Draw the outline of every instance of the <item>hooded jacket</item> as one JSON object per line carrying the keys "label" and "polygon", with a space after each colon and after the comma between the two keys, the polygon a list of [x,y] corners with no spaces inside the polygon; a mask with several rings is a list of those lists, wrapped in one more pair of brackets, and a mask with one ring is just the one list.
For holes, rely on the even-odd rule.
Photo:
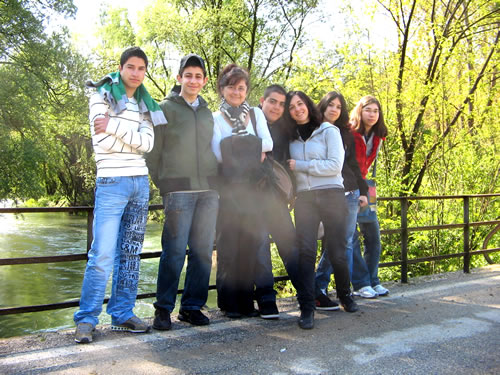
{"label": "hooded jacket", "polygon": [[342,168],[344,161],[344,150],[339,129],[330,123],[324,122],[316,129],[305,142],[300,136],[291,142],[289,147],[290,151],[290,157],[296,161],[294,172],[297,186],[297,192],[320,189],[333,188],[343,188]]}
{"label": "hooded jacket", "polygon": [[212,114],[208,107],[207,102],[199,95],[199,105],[196,109],[187,103],[184,98],[173,90],[160,104],[161,108],[169,124],[154,127],[155,139],[153,150],[148,154],[146,160],[153,182],[160,190],[161,195],[176,191],[184,191],[217,189],[217,160],[211,148],[214,124]]}
{"label": "hooded jacket", "polygon": [[384,139],[377,136],[373,134],[373,147],[370,155],[366,155],[367,145],[364,136],[356,131],[353,131],[356,152],[356,156],[363,179],[366,179],[366,176],[371,165],[376,158],[379,150]]}

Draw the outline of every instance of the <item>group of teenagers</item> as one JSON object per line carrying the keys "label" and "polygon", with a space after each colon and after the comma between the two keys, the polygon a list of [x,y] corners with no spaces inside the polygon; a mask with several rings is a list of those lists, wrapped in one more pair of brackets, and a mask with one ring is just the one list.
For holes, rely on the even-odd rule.
{"label": "group of teenagers", "polygon": [[[314,328],[314,309],[339,310],[339,304],[329,298],[327,288],[333,272],[338,300],[346,312],[358,311],[353,295],[370,298],[389,294],[377,278],[381,246],[378,220],[358,224],[364,240],[364,254],[361,253],[357,221],[358,211],[368,209],[367,175],[387,133],[380,104],[373,96],[363,97],[349,115],[345,98],[339,92],[329,92],[317,105],[302,91],[286,91],[282,86],[272,85],[265,89],[259,107],[251,107],[246,100],[251,85],[248,71],[231,63],[218,74],[217,89],[221,100],[219,111],[212,113],[200,92],[208,81],[204,60],[194,53],[181,58],[176,86],[158,106],[143,85],[148,63],[147,55],[139,47],[130,47],[122,53],[118,72],[110,73],[98,82],[88,81],[87,85],[96,89],[89,102],[89,121],[97,168],[92,242],[84,275],[79,309],[73,314],[76,325],[75,342],[91,343],[101,311],[108,279],[112,273],[111,295],[106,308],[112,319],[111,329],[132,332],[150,332],[151,326],[133,313],[138,288],[140,256],[146,228],[149,196],[148,173],[163,199],[165,218],[162,235],[153,328],[160,330],[172,329],[171,315],[175,307],[181,272],[188,258],[178,318],[193,325],[208,325],[210,319],[201,311],[207,302],[214,240],[217,252],[217,304],[227,317],[233,319],[259,316],[265,319],[279,319],[269,243],[274,241],[297,296],[300,309],[299,326],[304,329]],[[293,180],[295,196],[292,204],[268,184],[261,184],[269,170],[270,160],[284,166]],[[317,247],[320,224],[323,228],[323,251],[316,270]],[[290,213],[293,204],[295,225]]]}

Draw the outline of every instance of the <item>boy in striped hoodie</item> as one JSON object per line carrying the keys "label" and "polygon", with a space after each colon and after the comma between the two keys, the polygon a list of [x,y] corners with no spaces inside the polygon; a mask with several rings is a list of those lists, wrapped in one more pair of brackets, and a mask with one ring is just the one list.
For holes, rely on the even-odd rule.
{"label": "boy in striped hoodie", "polygon": [[112,318],[112,329],[131,332],[150,332],[150,326],[134,315],[133,310],[137,293],[140,259],[147,218],[149,194],[148,169],[145,162],[144,154],[152,150],[154,142],[153,124],[165,123],[166,121],[158,105],[149,95],[142,83],[146,72],[148,61],[144,52],[139,47],[131,47],[123,52],[120,59],[119,72],[109,74],[97,83],[87,82],[88,86],[97,88],[97,92],[92,95],[89,102],[89,113],[90,127],[97,168],[93,230],[93,239],[84,276],[79,309],[73,316],[76,324],[75,341],[79,343],[90,343],[101,312],[108,278],[113,270],[111,296],[107,305],[107,312]]}

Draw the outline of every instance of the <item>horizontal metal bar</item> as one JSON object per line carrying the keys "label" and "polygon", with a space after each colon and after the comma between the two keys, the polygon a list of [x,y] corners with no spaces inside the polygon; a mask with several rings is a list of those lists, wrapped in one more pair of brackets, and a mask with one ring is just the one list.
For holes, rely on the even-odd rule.
{"label": "horizontal metal bar", "polygon": [[162,206],[164,205],[158,204],[154,204],[156,205],[150,205],[148,208],[149,211],[157,210],[165,208]]}
{"label": "horizontal metal bar", "polygon": [[[50,263],[55,263],[71,261],[76,261],[87,260],[87,253],[79,253],[81,254],[67,255],[63,255],[40,257],[34,257],[12,258],[0,259],[0,266],[5,265],[33,264]],[[161,256],[161,250],[156,252],[148,252],[140,254],[140,258],[143,259],[157,258]]]}
{"label": "horizontal metal bar", "polygon": [[160,257],[162,253],[162,251],[157,251],[155,252],[151,252],[141,253],[140,256],[141,259],[148,259]]}
{"label": "horizontal metal bar", "polygon": [[[6,258],[0,260],[0,266],[11,265],[51,263],[55,263],[73,261],[87,260],[87,254],[83,253],[79,254],[67,255],[61,255],[41,257]],[[408,228],[408,231],[426,231],[438,229],[444,229],[463,228],[466,224],[445,224],[442,225],[415,227]],[[149,252],[140,254],[141,259],[147,259],[156,258],[161,256],[161,251]],[[471,226],[476,226],[496,224],[500,224],[500,220],[493,220],[495,221],[478,222],[470,223]],[[402,229],[397,229],[381,230],[380,232],[385,235],[401,233]],[[213,250],[216,251],[215,244]],[[392,264],[396,266],[400,264]]]}
{"label": "horizontal metal bar", "polygon": [[[72,300],[70,301],[40,305],[25,306],[4,308],[0,308],[0,315],[8,315],[24,313],[45,311],[66,308],[77,307],[79,304],[79,300]],[[414,264],[429,261],[439,260],[451,258],[462,257],[466,253],[462,252],[461,253],[457,253],[421,258],[409,259],[407,263]],[[471,251],[469,255],[478,255],[496,252],[500,251],[500,248],[492,248],[483,250]],[[144,293],[137,295],[137,299],[155,298],[157,293]],[[401,265],[401,261],[390,262],[380,263],[378,267],[388,267]],[[274,282],[289,280],[289,276],[274,276]],[[212,290],[216,289],[216,285],[210,285],[208,290]],[[184,289],[179,289],[177,294],[182,294]],[[107,303],[110,299],[106,298],[103,303]]]}
{"label": "horizontal metal bar", "polygon": [[[0,308],[0,315],[10,315],[24,313],[45,311],[54,310],[65,308],[70,308],[79,306],[79,300],[71,300],[69,301],[49,304],[26,306],[13,307],[5,308]],[[143,293],[137,295],[136,299],[156,298],[156,293]],[[274,278],[275,282],[280,281],[287,280],[290,278],[287,276],[278,276]],[[216,285],[209,285],[209,290],[213,290],[216,289]],[[184,290],[180,288],[176,294],[182,294]],[[109,302],[109,298],[105,298],[103,302],[105,304]]]}
{"label": "horizontal metal bar", "polygon": [[[18,207],[4,208],[0,208],[0,213],[32,213],[55,212],[89,212],[93,211],[94,207],[92,206],[73,206],[71,207]],[[151,205],[147,208],[151,211],[156,210],[163,209],[163,205],[159,204],[154,204],[156,205]]]}
{"label": "horizontal metal bar", "polygon": [[[456,253],[440,255],[427,257],[416,258],[412,259],[408,259],[408,264],[416,264],[429,261],[433,261],[461,257],[465,256],[465,252],[459,252],[461,253]],[[500,251],[500,248],[490,248],[492,249],[487,249],[472,251],[468,254],[473,255],[479,255],[497,252]],[[400,261],[394,261],[390,262],[379,263],[379,267],[388,267],[399,266],[403,263]]]}
{"label": "horizontal metal bar", "polygon": [[14,258],[0,259],[0,266],[7,265],[33,264],[52,263],[87,260],[87,253],[80,254],[66,255],[46,256],[42,257],[32,257]]}
{"label": "horizontal metal bar", "polygon": [[0,208],[0,213],[32,213],[53,212],[88,212],[93,211],[93,206],[75,206],[73,207],[20,207],[4,208]]}
{"label": "horizontal metal bar", "polygon": [[[75,206],[71,207],[9,207],[11,208],[0,207],[0,213],[25,213],[48,212],[74,212],[83,211],[87,212],[93,210],[93,206]],[[411,200],[429,200],[452,199],[461,199],[465,197],[476,198],[500,197],[500,193],[492,193],[490,194],[467,194],[461,195],[439,196],[419,196],[397,197],[378,197],[377,200],[382,201],[398,201],[406,199]],[[154,210],[163,209],[163,204],[155,204],[149,206],[149,210]]]}
{"label": "horizontal metal bar", "polygon": [[398,201],[407,199],[408,200],[429,200],[452,199],[461,199],[466,197],[473,198],[478,198],[495,197],[500,196],[500,193],[494,193],[490,194],[467,194],[461,195],[439,196],[418,196],[396,197],[377,197],[377,201]]}
{"label": "horizontal metal bar", "polygon": [[[410,227],[406,230],[413,232],[420,231],[427,231],[439,229],[447,229],[464,228],[466,224],[460,223],[455,224],[449,224],[435,225],[415,227]],[[500,220],[490,220],[492,221],[474,222],[467,224],[470,226],[476,227],[490,225],[495,225],[500,224]],[[395,229],[388,229],[380,230],[380,234],[397,234],[401,233],[402,229],[400,227]]]}

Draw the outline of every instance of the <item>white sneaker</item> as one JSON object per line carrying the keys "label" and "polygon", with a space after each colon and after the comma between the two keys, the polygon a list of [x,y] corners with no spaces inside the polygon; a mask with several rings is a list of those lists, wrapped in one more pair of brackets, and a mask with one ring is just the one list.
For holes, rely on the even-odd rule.
{"label": "white sneaker", "polygon": [[359,296],[363,298],[372,299],[377,297],[378,295],[378,293],[370,286],[366,286],[362,288],[361,288],[358,290],[353,291],[353,295],[355,296]]}
{"label": "white sneaker", "polygon": [[385,296],[389,294],[389,290],[384,287],[380,284],[376,285],[373,289],[379,296]]}

